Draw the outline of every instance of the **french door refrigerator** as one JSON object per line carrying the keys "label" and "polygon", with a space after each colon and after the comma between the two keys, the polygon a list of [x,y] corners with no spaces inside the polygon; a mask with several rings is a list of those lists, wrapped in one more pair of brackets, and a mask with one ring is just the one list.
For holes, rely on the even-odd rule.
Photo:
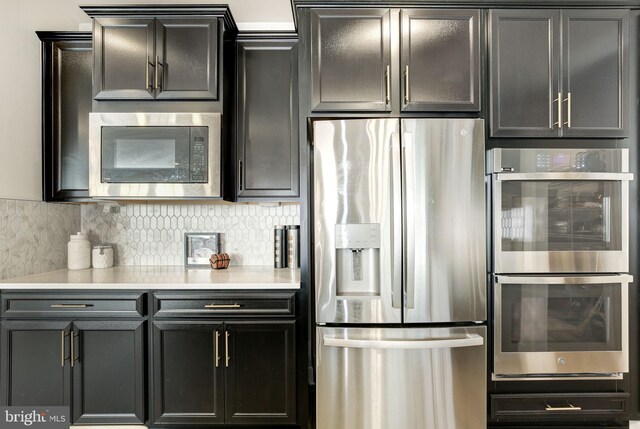
{"label": "french door refrigerator", "polygon": [[318,120],[313,123],[314,179],[314,268],[316,303],[317,381],[317,429],[477,429],[486,427],[486,234],[483,121],[478,119],[395,119]]}

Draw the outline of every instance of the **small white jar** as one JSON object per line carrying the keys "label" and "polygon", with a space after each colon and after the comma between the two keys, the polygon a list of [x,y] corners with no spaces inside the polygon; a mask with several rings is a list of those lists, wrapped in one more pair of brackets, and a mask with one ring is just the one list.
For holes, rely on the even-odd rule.
{"label": "small white jar", "polygon": [[75,235],[71,235],[67,248],[68,252],[68,269],[71,270],[87,269],[91,267],[91,246],[86,234],[79,232]]}
{"label": "small white jar", "polygon": [[110,268],[113,266],[113,247],[109,245],[97,245],[93,247],[92,254],[92,266],[97,269]]}

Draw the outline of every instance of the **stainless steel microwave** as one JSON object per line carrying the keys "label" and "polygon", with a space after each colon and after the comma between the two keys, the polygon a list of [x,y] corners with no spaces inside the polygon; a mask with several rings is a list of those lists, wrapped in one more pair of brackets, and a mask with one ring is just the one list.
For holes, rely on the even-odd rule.
{"label": "stainless steel microwave", "polygon": [[90,113],[89,189],[91,197],[110,199],[161,199],[214,198],[221,197],[221,159],[220,155],[221,117],[220,113]]}

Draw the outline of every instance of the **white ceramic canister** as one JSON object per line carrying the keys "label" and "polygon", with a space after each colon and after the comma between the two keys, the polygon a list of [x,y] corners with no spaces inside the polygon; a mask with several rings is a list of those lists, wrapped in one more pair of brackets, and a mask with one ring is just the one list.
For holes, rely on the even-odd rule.
{"label": "white ceramic canister", "polygon": [[113,265],[113,247],[109,245],[97,245],[93,247],[92,254],[92,264],[93,268],[101,269],[104,268],[111,268]]}
{"label": "white ceramic canister", "polygon": [[71,235],[70,240],[67,246],[68,254],[68,269],[74,270],[91,268],[91,246],[86,234],[79,232],[75,235]]}

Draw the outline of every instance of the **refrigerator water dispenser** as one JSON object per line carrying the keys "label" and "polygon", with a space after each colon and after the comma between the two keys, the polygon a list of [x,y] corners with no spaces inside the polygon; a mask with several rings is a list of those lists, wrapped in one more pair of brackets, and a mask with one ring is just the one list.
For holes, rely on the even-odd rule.
{"label": "refrigerator water dispenser", "polygon": [[380,296],[380,279],[379,275],[380,261],[380,224],[372,223],[365,224],[337,224],[335,228],[336,257],[337,265],[336,279],[337,295],[342,296]]}

